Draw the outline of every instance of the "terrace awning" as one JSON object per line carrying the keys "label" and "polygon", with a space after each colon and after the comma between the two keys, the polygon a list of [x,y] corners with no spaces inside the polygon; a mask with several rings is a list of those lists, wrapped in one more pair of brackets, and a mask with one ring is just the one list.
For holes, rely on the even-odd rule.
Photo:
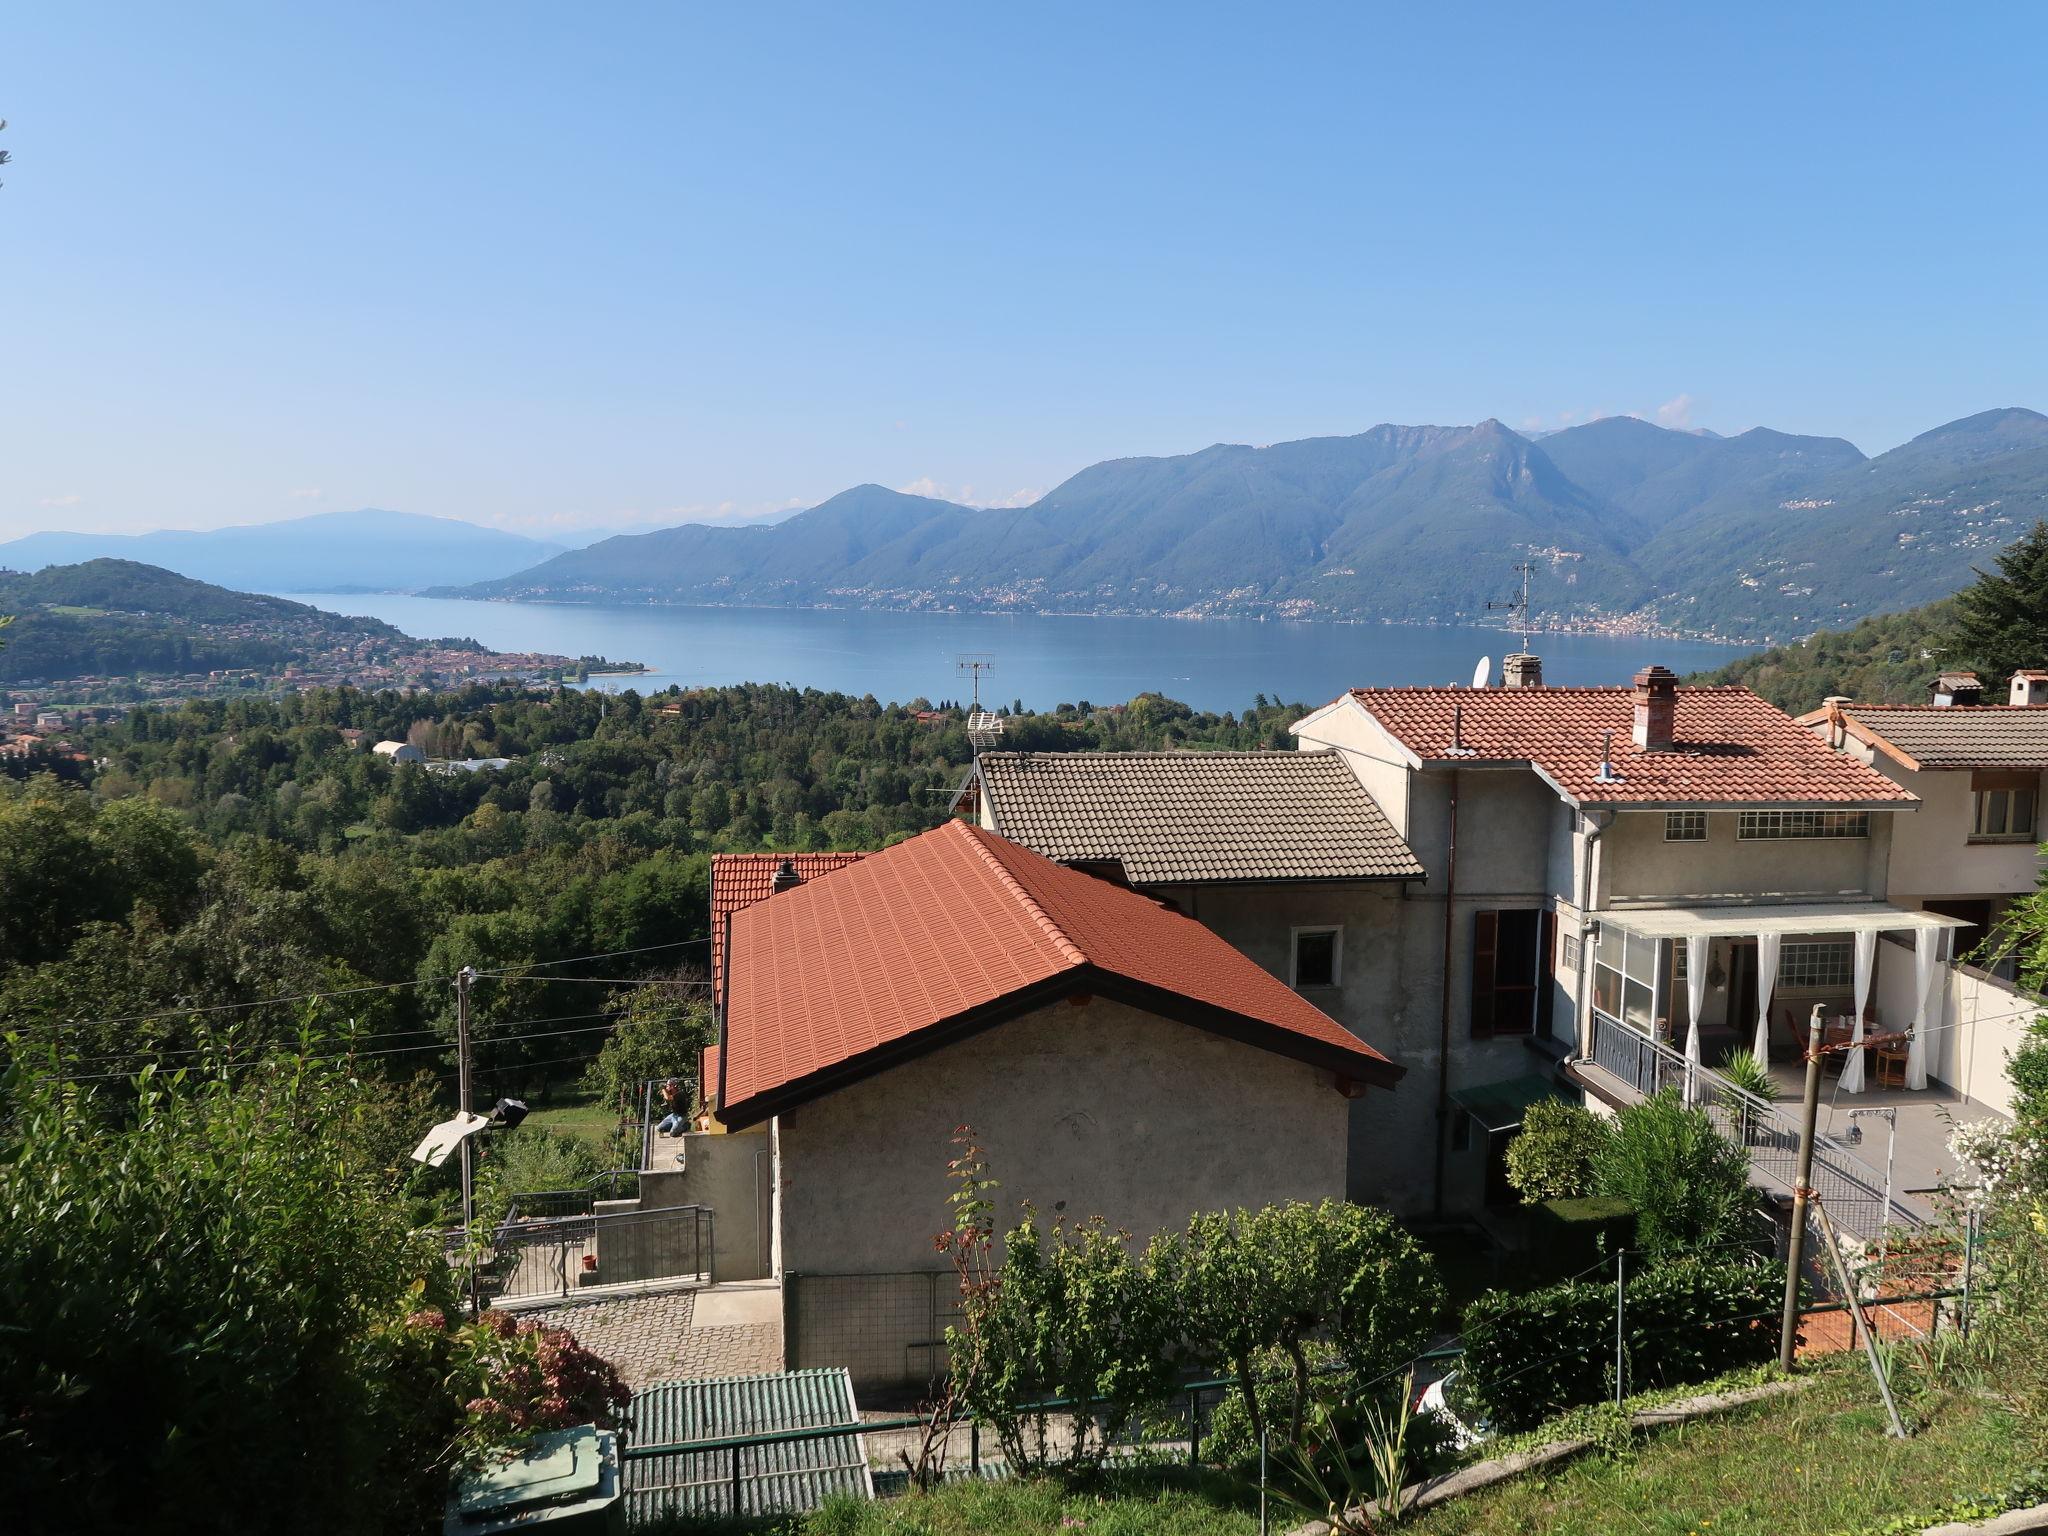
{"label": "terrace awning", "polygon": [[1539,1074],[1527,1074],[1506,1080],[1452,1091],[1450,1098],[1483,1130],[1491,1134],[1521,1127],[1529,1107],[1547,1098],[1564,1096],[1553,1078]]}
{"label": "terrace awning", "polygon": [[1601,911],[1596,919],[1645,938],[1747,938],[1767,934],[1788,935],[1954,929],[1970,925],[1963,920],[1941,914],[1908,910],[1877,902],[1795,903],[1742,906],[1627,908]]}
{"label": "terrace awning", "polygon": [[[1876,934],[1912,931],[1915,957],[1915,1007],[1906,1072],[1907,1085],[1915,1090],[1926,1087],[1926,1019],[1940,965],[1954,956],[1953,930],[1971,925],[1959,918],[1872,902],[1624,909],[1600,913],[1599,923],[1658,946],[1658,971],[1662,975],[1662,946],[1672,940],[1754,939],[1758,951],[1754,1056],[1769,1060],[1769,1019],[1781,941],[1788,936],[1813,935],[1848,936],[1855,940],[1853,1052],[1844,1069],[1843,1090],[1855,1094],[1864,1090],[1863,1014],[1871,989]],[[1699,998],[1693,996],[1686,1048],[1688,1063],[1699,1062]],[[1688,968],[1688,989],[1697,992],[1698,974]]]}

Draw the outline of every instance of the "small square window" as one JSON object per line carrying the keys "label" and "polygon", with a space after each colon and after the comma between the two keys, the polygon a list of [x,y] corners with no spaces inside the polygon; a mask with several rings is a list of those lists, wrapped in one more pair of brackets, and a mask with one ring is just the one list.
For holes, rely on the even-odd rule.
{"label": "small square window", "polygon": [[1665,813],[1665,840],[1670,841],[1706,841],[1708,834],[1707,812],[1702,811],[1677,811]]}
{"label": "small square window", "polygon": [[1567,932],[1562,935],[1560,964],[1562,969],[1575,973],[1580,963],[1581,953],[1580,939],[1577,935]]}
{"label": "small square window", "polygon": [[1341,929],[1333,928],[1293,929],[1293,958],[1292,985],[1299,989],[1333,987],[1339,985],[1341,972]]}

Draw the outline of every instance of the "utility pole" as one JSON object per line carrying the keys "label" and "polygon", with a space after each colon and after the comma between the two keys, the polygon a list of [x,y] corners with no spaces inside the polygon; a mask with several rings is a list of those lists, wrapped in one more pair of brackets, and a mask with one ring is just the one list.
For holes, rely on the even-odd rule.
{"label": "utility pole", "polygon": [[1803,1262],[1808,1206],[1812,1192],[1810,1184],[1821,1080],[1822,1031],[1821,1006],[1815,1005],[1810,1021],[1802,1121],[1788,1245],[1786,1276],[1781,1327],[1780,1368],[1789,1372],[1794,1366],[1799,1312],[1799,1280]]}
{"label": "utility pole", "polygon": [[[458,1074],[459,1110],[465,1121],[472,1111],[470,1013],[470,989],[478,973],[472,966],[463,966],[456,975]],[[479,1314],[478,1287],[475,1256],[471,1250],[473,1241],[474,1171],[472,1137],[464,1134],[460,1143],[460,1167],[463,1243],[467,1258],[470,1313],[473,1317]]]}

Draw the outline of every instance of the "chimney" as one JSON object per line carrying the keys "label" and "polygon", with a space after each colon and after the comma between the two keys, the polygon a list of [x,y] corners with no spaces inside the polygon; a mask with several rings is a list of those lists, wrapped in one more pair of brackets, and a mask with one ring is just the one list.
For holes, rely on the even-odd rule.
{"label": "chimney", "polygon": [[1634,678],[1634,717],[1633,740],[1638,748],[1645,751],[1666,751],[1673,746],[1677,679],[1675,674],[1660,665],[1653,665],[1638,672]]}
{"label": "chimney", "polygon": [[1932,704],[1937,707],[1979,705],[1982,701],[1983,685],[1975,672],[1959,670],[1941,672],[1934,685]]}
{"label": "chimney", "polygon": [[1845,709],[1852,701],[1849,696],[1831,695],[1825,698],[1823,702],[1828,729],[1827,739],[1830,746],[1839,750],[1845,748],[1847,736],[1847,725]]}
{"label": "chimney", "polygon": [[2048,705],[2048,670],[2038,669],[2023,669],[2014,673],[2010,681],[2009,704],[2026,707]]}
{"label": "chimney", "polygon": [[1542,662],[1540,656],[1531,653],[1519,652],[1507,655],[1503,662],[1503,686],[1507,688],[1539,688],[1543,686]]}
{"label": "chimney", "polygon": [[771,879],[771,894],[780,894],[801,885],[802,880],[791,860],[785,857],[776,869]]}

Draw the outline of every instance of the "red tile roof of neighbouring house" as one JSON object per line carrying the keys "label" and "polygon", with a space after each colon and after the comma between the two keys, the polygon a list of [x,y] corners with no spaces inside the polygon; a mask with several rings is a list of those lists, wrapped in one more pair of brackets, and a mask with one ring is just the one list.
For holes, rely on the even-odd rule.
{"label": "red tile roof of neighbouring house", "polygon": [[818,853],[760,853],[716,854],[712,855],[710,890],[711,966],[714,994],[720,982],[726,918],[772,895],[775,871],[786,861],[792,864],[800,880],[807,882],[857,862],[867,855],[858,851]]}
{"label": "red tile roof of neighbouring house", "polygon": [[[1746,687],[1677,687],[1672,747],[1645,752],[1633,742],[1634,691],[1627,687],[1557,688],[1389,688],[1352,690],[1348,695],[1418,759],[1429,764],[1525,763],[1580,805],[1824,805],[1912,808],[1918,799],[1894,781],[1831,747]],[[1610,732],[1614,783],[1600,780],[1604,738]],[[1465,751],[1453,751],[1454,730]]]}
{"label": "red tile roof of neighbouring house", "polygon": [[1403,1071],[1208,929],[1142,895],[1064,866],[997,835],[956,820],[734,915],[724,1017],[720,1117],[730,1127],[740,1127],[915,1055],[1071,995],[1098,994],[1317,1065],[1353,1082],[1391,1084]]}

